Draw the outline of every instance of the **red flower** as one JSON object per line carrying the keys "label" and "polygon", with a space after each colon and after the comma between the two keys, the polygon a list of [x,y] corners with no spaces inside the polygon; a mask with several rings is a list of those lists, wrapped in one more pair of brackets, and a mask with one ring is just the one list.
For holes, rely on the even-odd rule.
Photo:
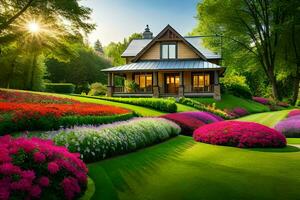
{"label": "red flower", "polygon": [[43,153],[37,152],[36,152],[33,154],[34,160],[35,162],[40,163],[44,162],[46,158],[46,157]]}
{"label": "red flower", "polygon": [[51,174],[55,174],[56,173],[59,171],[59,166],[54,162],[50,162],[48,165],[48,170]]}

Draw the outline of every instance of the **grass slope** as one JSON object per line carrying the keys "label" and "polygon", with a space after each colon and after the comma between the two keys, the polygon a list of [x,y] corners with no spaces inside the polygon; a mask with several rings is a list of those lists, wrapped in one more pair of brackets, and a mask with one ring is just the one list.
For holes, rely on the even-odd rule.
{"label": "grass slope", "polygon": [[250,113],[254,113],[270,111],[270,109],[266,106],[256,102],[238,97],[228,94],[223,94],[222,97],[221,101],[217,101],[212,98],[193,98],[196,100],[202,103],[207,104],[211,104],[215,103],[216,107],[220,109],[232,109],[238,107],[244,108],[245,109]]}
{"label": "grass slope", "polygon": [[92,199],[123,199],[127,200],[142,199],[154,199],[158,200],[171,199],[242,199],[246,200],[259,199],[295,199],[299,198],[300,171],[300,153],[298,148],[289,146],[283,149],[258,149],[254,150],[217,146],[194,142],[192,138],[184,136],[179,136],[164,143],[134,153],[95,163],[89,165],[89,176],[94,180],[96,188],[95,193]]}

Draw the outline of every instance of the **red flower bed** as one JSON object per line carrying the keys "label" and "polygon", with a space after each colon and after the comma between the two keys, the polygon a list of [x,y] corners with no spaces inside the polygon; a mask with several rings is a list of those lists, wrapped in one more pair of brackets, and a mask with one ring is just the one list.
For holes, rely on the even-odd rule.
{"label": "red flower bed", "polygon": [[300,110],[299,109],[297,110],[293,110],[288,113],[288,117],[297,116],[295,115],[300,115]]}
{"label": "red flower bed", "polygon": [[254,97],[251,99],[257,102],[265,105],[269,105],[271,102],[269,101],[271,100],[266,98],[260,97]]}
{"label": "red flower bed", "polygon": [[85,191],[87,184],[87,167],[79,158],[79,154],[71,153],[64,147],[55,146],[52,141],[35,138],[30,139],[22,138],[15,139],[9,136],[4,136],[0,138],[0,199],[4,200],[9,199],[72,199],[79,198]]}
{"label": "red flower bed", "polygon": [[39,118],[45,116],[52,116],[57,118],[62,116],[69,115],[79,115],[83,116],[88,115],[103,115],[124,114],[130,112],[125,109],[112,106],[103,105],[97,104],[79,103],[69,104],[50,104],[28,103],[24,103],[4,102],[0,102],[0,113],[12,112],[14,116],[13,119],[15,120],[19,120],[23,118]]}
{"label": "red flower bed", "polygon": [[255,123],[251,122],[229,121],[223,121],[203,126],[194,131],[193,137],[196,141],[201,142],[213,144],[217,145],[232,146],[243,148],[268,147],[286,147],[286,138],[282,134],[275,130],[260,124]]}
{"label": "red flower bed", "polygon": [[222,118],[211,113],[205,112],[182,112],[180,113],[176,113],[168,114],[161,116],[161,117],[172,121],[176,123],[180,126],[182,130],[182,134],[187,135],[192,135],[194,130],[206,124],[207,124],[224,120]]}

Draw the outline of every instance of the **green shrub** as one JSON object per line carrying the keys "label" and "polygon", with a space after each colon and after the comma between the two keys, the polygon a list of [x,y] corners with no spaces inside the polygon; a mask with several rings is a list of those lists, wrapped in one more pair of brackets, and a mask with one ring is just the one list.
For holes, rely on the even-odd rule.
{"label": "green shrub", "polygon": [[101,99],[110,101],[119,102],[136,105],[147,107],[162,111],[167,112],[173,113],[177,111],[177,106],[175,101],[174,100],[158,98],[124,98],[106,97],[98,97]]}
{"label": "green shrub", "polygon": [[11,115],[6,115],[2,116],[0,126],[0,136],[5,134],[14,132],[28,130],[26,131],[39,130],[43,131],[52,130],[56,130],[62,127],[71,127],[77,125],[97,125],[111,123],[116,121],[120,121],[127,120],[133,117],[138,116],[134,113],[128,113],[126,114],[106,116],[65,116],[58,118],[51,116],[43,116],[38,119],[32,118],[22,118],[22,120],[14,121]]}
{"label": "green shrub", "polygon": [[96,83],[91,84],[89,93],[87,94],[93,96],[101,95],[105,95],[107,92],[107,87],[104,85],[100,83],[96,82]]}
{"label": "green shrub", "polygon": [[71,129],[63,129],[56,132],[57,133],[54,138],[54,142],[59,145],[66,145],[71,152],[79,152],[83,161],[90,162],[101,160],[108,157],[134,151],[165,140],[171,137],[176,136],[181,132],[180,127],[174,123],[165,119],[157,118],[138,118],[129,121],[96,127],[89,126],[81,127],[75,127]]}
{"label": "green shrub", "polygon": [[211,106],[203,104],[195,100],[188,98],[182,97],[180,98],[179,99],[179,103],[182,104],[193,107],[201,111],[206,111],[212,113],[221,117],[225,119],[229,119],[232,117],[225,112],[215,107],[215,106],[214,102],[212,106]]}
{"label": "green shrub", "polygon": [[46,92],[59,93],[63,93],[67,94],[74,93],[75,87],[76,86],[70,83],[46,83],[45,86],[45,90]]}
{"label": "green shrub", "polygon": [[244,76],[234,75],[227,75],[227,76],[221,79],[220,80],[221,87],[223,92],[225,92],[235,95],[233,96],[243,97],[241,98],[251,99],[252,97],[252,95],[249,87],[246,83],[246,79]]}

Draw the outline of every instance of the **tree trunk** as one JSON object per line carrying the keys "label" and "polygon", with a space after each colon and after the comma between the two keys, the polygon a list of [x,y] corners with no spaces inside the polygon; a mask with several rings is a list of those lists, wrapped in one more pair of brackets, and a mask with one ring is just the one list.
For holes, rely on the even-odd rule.
{"label": "tree trunk", "polygon": [[298,75],[295,79],[293,87],[293,94],[292,101],[292,105],[296,105],[296,104],[298,97],[299,93],[299,89],[300,79]]}
{"label": "tree trunk", "polygon": [[37,61],[37,57],[36,53],[34,53],[32,67],[31,76],[30,85],[30,89],[33,90],[34,86],[34,80],[35,76],[34,78],[36,69]]}
{"label": "tree trunk", "polygon": [[274,75],[273,70],[269,69],[268,72],[269,81],[270,81],[272,88],[272,93],[274,100],[278,101],[279,99],[280,101],[280,97],[278,89],[277,84],[276,76]]}

